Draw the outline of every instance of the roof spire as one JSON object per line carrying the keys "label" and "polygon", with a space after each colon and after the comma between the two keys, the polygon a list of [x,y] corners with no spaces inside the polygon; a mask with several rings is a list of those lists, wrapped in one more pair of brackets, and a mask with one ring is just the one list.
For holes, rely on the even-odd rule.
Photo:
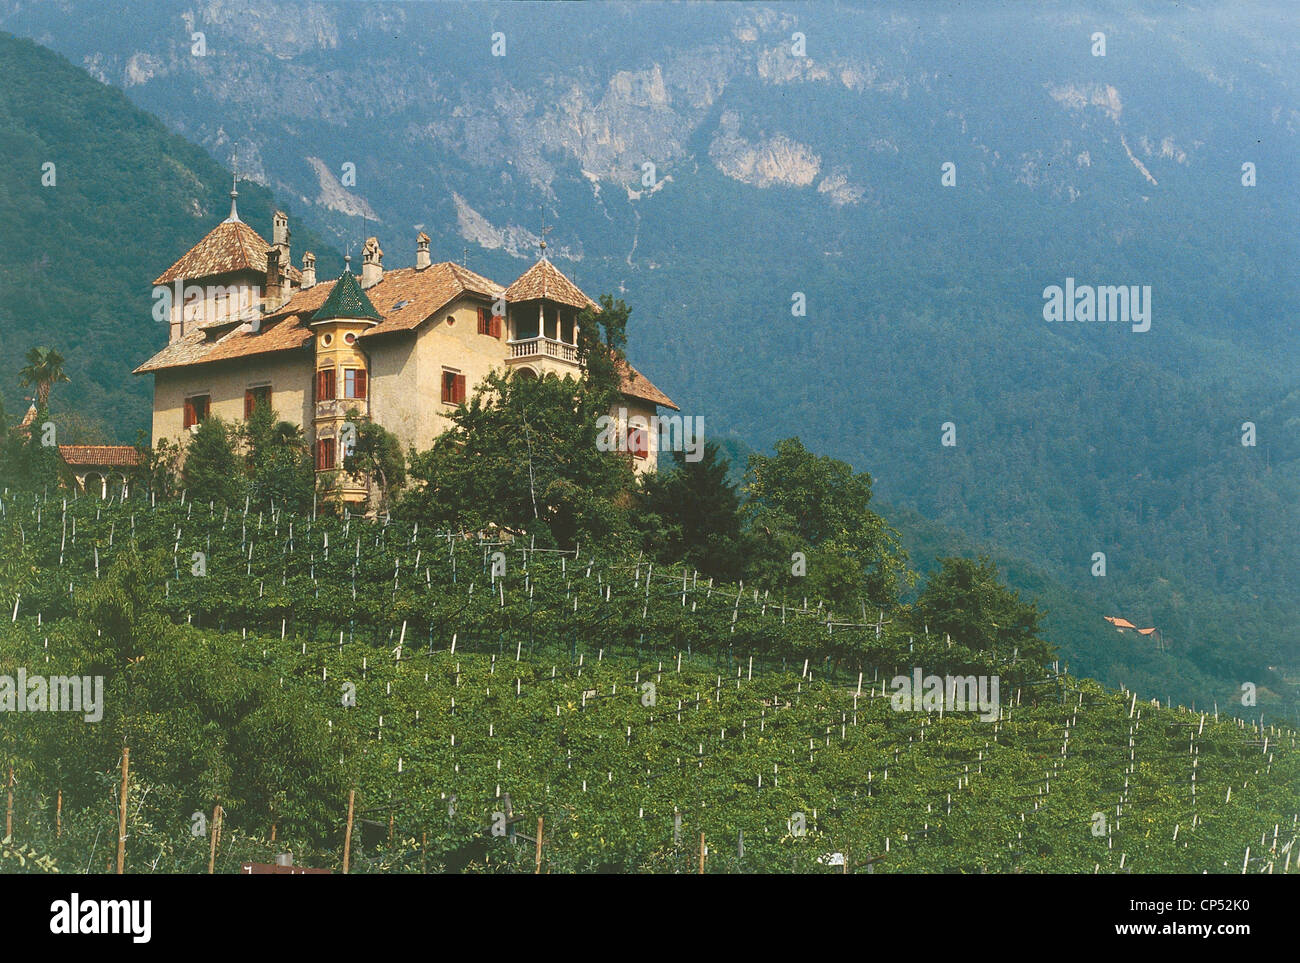
{"label": "roof spire", "polygon": [[539,258],[545,261],[547,244],[545,239],[547,234],[553,229],[546,225],[545,210],[543,206],[542,217],[542,223],[539,244]]}
{"label": "roof spire", "polygon": [[230,193],[231,201],[230,215],[225,221],[233,223],[240,222],[236,203],[238,195],[237,186],[237,174],[232,174],[232,189]]}

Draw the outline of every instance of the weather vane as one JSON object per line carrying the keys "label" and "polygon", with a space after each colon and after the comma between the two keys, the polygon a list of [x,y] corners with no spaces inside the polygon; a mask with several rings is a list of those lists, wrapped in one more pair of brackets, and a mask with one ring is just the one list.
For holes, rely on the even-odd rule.
{"label": "weather vane", "polygon": [[540,256],[545,258],[547,245],[546,236],[553,228],[546,225],[545,213],[543,208],[542,219],[542,223],[539,241]]}

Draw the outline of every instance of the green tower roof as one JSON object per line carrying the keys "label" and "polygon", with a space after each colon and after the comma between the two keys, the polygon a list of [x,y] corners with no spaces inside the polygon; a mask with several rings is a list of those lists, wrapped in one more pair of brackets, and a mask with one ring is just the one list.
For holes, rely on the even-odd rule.
{"label": "green tower roof", "polygon": [[356,275],[352,274],[349,270],[345,270],[333,287],[323,305],[312,317],[312,323],[316,322],[337,319],[366,319],[378,322],[383,319],[362,289]]}

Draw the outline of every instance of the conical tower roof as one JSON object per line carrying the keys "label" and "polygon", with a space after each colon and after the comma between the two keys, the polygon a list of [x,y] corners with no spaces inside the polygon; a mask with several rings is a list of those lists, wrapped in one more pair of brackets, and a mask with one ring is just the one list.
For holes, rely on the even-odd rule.
{"label": "conical tower roof", "polygon": [[362,289],[358,277],[346,269],[336,282],[319,310],[312,316],[311,323],[337,319],[368,320],[378,323],[383,319],[371,301]]}
{"label": "conical tower roof", "polygon": [[512,303],[536,299],[551,300],[581,309],[590,307],[597,308],[597,304],[593,301],[547,259],[541,258],[506,289],[505,298]]}

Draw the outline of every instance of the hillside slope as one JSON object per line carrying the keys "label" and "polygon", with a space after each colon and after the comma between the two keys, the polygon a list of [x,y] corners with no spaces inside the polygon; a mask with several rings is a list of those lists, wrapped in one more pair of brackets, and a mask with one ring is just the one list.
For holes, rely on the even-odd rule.
{"label": "hillside slope", "polygon": [[[0,33],[0,150],[12,175],[0,189],[0,227],[12,244],[0,264],[0,356],[11,360],[0,383],[0,400],[15,419],[27,405],[16,375],[27,349],[37,345],[55,348],[65,355],[70,382],[51,393],[51,409],[56,423],[67,422],[60,442],[135,442],[137,431],[150,426],[152,379],[132,377],[129,371],[167,342],[167,327],[153,320],[150,282],[229,211],[230,175],[207,152],[166,129],[163,124],[49,49]],[[240,183],[240,216],[267,237],[275,203],[269,191],[254,184]],[[314,248],[323,278],[342,267],[341,257],[307,226],[293,222],[295,252]]]}
{"label": "hillside slope", "polygon": [[[1300,436],[1294,373],[1300,358],[1294,224],[1300,215],[1294,158],[1300,156],[1299,37],[1284,4],[1241,16],[1227,10],[1148,3],[1018,9],[1013,17],[954,7],[918,12],[913,5],[698,5],[658,18],[636,5],[534,6],[234,3],[150,6],[133,25],[97,3],[31,4],[0,0],[0,23],[53,46],[213,153],[271,186],[341,245],[377,231],[396,266],[410,261],[417,224],[431,233],[436,251],[503,279],[522,271],[545,222],[552,256],[588,290],[618,292],[635,308],[629,346],[658,384],[721,434],[761,447],[790,434],[874,474],[880,496],[1030,564],[1104,613],[1159,627],[1176,653],[1229,688],[1295,659],[1300,532]],[[1082,284],[1150,286],[1151,326],[1047,323],[1041,292],[1070,278]],[[1096,646],[1086,618],[1057,641],[1081,655]],[[474,70],[448,69],[450,49],[471,53]],[[491,55],[492,32],[505,35],[504,57]],[[1257,445],[1241,445],[1245,422],[1256,425]],[[941,445],[943,424],[956,426],[956,446]],[[1096,31],[1107,35],[1106,56],[1093,56]],[[806,296],[806,315],[791,315],[795,294]],[[1106,554],[1105,578],[1092,574],[1097,552]],[[956,165],[953,188],[940,181],[947,162]]]}

